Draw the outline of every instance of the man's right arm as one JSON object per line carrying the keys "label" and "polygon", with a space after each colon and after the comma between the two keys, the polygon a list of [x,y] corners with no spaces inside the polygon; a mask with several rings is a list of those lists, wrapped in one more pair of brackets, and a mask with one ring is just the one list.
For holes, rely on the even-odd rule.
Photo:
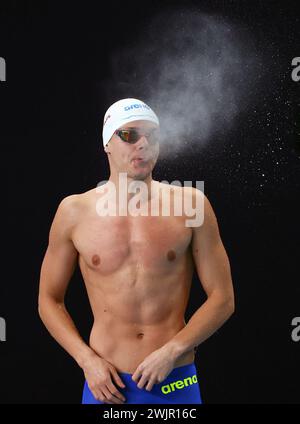
{"label": "man's right arm", "polygon": [[39,314],[43,322],[50,333],[55,339],[75,360],[83,370],[89,387],[95,398],[105,403],[114,404],[121,404],[126,400],[115,386],[125,387],[114,366],[97,355],[83,340],[65,306],[64,301],[65,294],[76,265],[78,253],[72,241],[72,232],[78,220],[79,210],[79,199],[75,194],[64,199],[59,206],[51,227],[48,247],[41,267],[39,297]]}
{"label": "man's right arm", "polygon": [[64,304],[64,298],[67,287],[74,271],[76,265],[78,252],[75,248],[71,238],[72,231],[76,223],[78,212],[78,200],[76,195],[65,198],[60,204],[51,227],[49,237],[49,243],[42,264],[40,277],[39,300],[39,313],[42,320],[49,332],[56,340],[75,360],[81,367],[86,358],[93,352],[80,336]]}

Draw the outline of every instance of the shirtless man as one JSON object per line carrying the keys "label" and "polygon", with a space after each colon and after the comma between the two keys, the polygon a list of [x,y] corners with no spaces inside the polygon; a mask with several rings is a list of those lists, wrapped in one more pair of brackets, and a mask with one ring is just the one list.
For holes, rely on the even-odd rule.
{"label": "shirtless man", "polygon": [[[168,216],[110,214],[100,216],[98,200],[103,198],[107,185],[113,182],[117,195],[122,188],[119,182],[119,173],[126,173],[128,182],[143,181],[150,192],[143,205],[148,208],[152,200],[151,187],[160,188],[159,202],[168,185],[152,180],[152,171],[158,158],[159,148],[158,136],[159,122],[154,112],[144,103],[136,99],[124,99],[113,104],[105,114],[103,132],[104,149],[108,156],[110,171],[109,181],[101,187],[80,194],[66,197],[59,206],[50,230],[49,243],[41,269],[39,299],[39,315],[53,337],[75,360],[82,369],[86,380],[83,395],[83,403],[201,403],[201,399],[194,360],[196,347],[210,336],[230,317],[234,310],[234,296],[229,261],[220,237],[216,217],[208,200],[200,190],[189,187],[177,187],[171,189],[171,205],[183,190],[195,201],[198,196],[202,196],[204,219],[202,224],[192,228],[186,225],[186,215],[176,216],[173,212]],[[78,260],[85,283],[94,318],[88,346],[81,338],[64,304],[64,295]],[[186,325],[184,316],[189,296],[194,266],[208,298],[193,315]],[[120,200],[117,196],[113,206],[119,206]]]}

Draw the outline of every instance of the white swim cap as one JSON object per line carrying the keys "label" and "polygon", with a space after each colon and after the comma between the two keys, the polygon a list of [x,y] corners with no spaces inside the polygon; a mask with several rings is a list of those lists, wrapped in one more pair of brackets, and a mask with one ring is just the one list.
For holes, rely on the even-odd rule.
{"label": "white swim cap", "polygon": [[137,99],[131,98],[127,98],[118,101],[111,105],[106,112],[104,117],[103,130],[103,143],[104,147],[108,143],[115,131],[123,125],[130,122],[138,120],[147,120],[159,125],[159,121],[157,116],[148,105],[141,101]]}

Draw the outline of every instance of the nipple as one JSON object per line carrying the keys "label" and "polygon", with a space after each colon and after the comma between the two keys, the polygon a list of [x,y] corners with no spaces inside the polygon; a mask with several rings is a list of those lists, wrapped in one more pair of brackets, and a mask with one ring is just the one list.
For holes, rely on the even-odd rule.
{"label": "nipple", "polygon": [[171,251],[168,251],[167,255],[167,259],[170,261],[174,261],[176,258],[176,252],[175,254],[174,250],[169,250]]}
{"label": "nipple", "polygon": [[100,257],[97,255],[93,255],[92,260],[92,264],[96,266],[97,266],[99,265],[101,261],[100,262]]}

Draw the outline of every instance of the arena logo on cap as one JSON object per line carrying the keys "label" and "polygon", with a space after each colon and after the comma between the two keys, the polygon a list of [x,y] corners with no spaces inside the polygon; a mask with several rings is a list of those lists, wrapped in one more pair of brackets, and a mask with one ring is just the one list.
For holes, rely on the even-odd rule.
{"label": "arena logo on cap", "polygon": [[104,122],[104,126],[108,120],[111,116],[112,115],[107,114],[109,115],[105,118]]}
{"label": "arena logo on cap", "polygon": [[6,62],[4,58],[2,57],[0,57],[0,81],[6,81]]}
{"label": "arena logo on cap", "polygon": [[135,109],[144,108],[148,110],[150,110],[150,107],[145,104],[135,104],[128,106],[124,107],[124,110],[127,111],[132,110],[130,109]]}

